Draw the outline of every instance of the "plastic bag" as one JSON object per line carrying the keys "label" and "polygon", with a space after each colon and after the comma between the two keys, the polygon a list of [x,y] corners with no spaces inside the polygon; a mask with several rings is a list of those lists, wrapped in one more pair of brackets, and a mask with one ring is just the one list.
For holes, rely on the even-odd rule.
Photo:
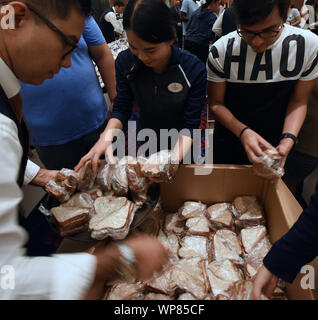
{"label": "plastic bag", "polygon": [[87,191],[93,188],[94,183],[96,178],[96,176],[93,171],[92,167],[92,163],[91,160],[88,160],[80,170],[79,173],[79,182],[78,187],[79,191]]}
{"label": "plastic bag", "polygon": [[205,215],[207,206],[204,204],[200,202],[188,201],[187,200],[181,208],[179,208],[178,213],[180,219],[187,219],[197,217],[204,215]]}
{"label": "plastic bag", "polygon": [[120,196],[126,196],[128,192],[128,181],[126,169],[127,162],[129,161],[129,157],[124,157],[115,165],[110,165],[110,168],[109,172],[111,184],[111,188],[115,195]]}
{"label": "plastic bag", "polygon": [[265,155],[261,157],[259,157],[259,162],[253,164],[253,169],[255,174],[264,178],[272,180],[273,179],[281,178],[284,174],[285,173],[283,168],[281,168],[282,157],[278,152],[276,149],[269,149],[265,151]]}
{"label": "plastic bag", "polygon": [[235,198],[231,209],[235,217],[235,224],[238,230],[252,226],[265,225],[265,220],[262,207],[257,200],[256,196],[241,196]]}
{"label": "plastic bag", "polygon": [[144,175],[145,176],[151,179],[155,179],[159,182],[167,182],[171,181],[175,178],[179,165],[179,163],[174,153],[168,150],[163,150],[150,156],[145,163],[141,166],[141,170]]}
{"label": "plastic bag", "polygon": [[143,175],[141,171],[141,163],[142,163],[147,160],[143,159],[141,159],[137,158],[127,162],[126,167],[127,178],[128,180],[128,185],[132,195],[132,197],[134,201],[137,205],[142,205],[147,199],[147,193],[150,183],[150,181],[145,177]]}
{"label": "plastic bag", "polygon": [[101,188],[102,190],[106,192],[110,192],[111,190],[110,170],[111,167],[110,166],[105,160],[101,160],[99,163],[97,175],[95,183],[97,187]]}

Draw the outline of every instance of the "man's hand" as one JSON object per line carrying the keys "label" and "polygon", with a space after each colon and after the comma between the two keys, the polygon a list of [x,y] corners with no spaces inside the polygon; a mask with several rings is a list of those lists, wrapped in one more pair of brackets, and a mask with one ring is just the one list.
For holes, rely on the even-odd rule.
{"label": "man's hand", "polygon": [[42,187],[45,187],[48,182],[53,179],[54,181],[56,177],[56,176],[59,171],[55,170],[40,169],[38,173],[35,178],[31,181],[31,184],[34,185]]}
{"label": "man's hand", "polygon": [[252,129],[248,129],[246,130],[245,130],[241,137],[241,141],[244,148],[247,154],[248,158],[251,163],[257,163],[259,162],[258,158],[262,156],[264,156],[264,152],[265,150],[273,148],[271,144],[269,143],[258,134],[254,131]]}
{"label": "man's hand", "polygon": [[[160,271],[168,261],[168,255],[167,251],[157,239],[148,235],[140,235],[129,238],[124,241],[133,251],[137,261],[137,265],[138,279],[143,281],[148,279],[156,272]],[[97,262],[95,275],[95,279],[85,296],[84,299],[101,299],[105,292],[104,286],[105,282],[117,276],[116,271],[120,263],[120,254],[117,246],[115,243],[103,248],[99,248],[95,254]]]}
{"label": "man's hand", "polygon": [[262,266],[257,273],[254,278],[253,282],[253,286],[252,299],[255,300],[261,300],[261,294],[264,294],[267,298],[271,298],[275,289],[277,285],[278,279],[278,277],[273,274],[264,266]]}
{"label": "man's hand", "polygon": [[289,153],[293,147],[294,146],[294,142],[293,140],[289,138],[284,138],[286,139],[282,139],[279,145],[276,149],[283,158],[281,166],[283,168],[286,162],[287,157]]}
{"label": "man's hand", "polygon": [[144,281],[150,278],[155,272],[159,272],[168,261],[168,255],[167,251],[159,241],[155,238],[151,236],[147,235],[143,235],[125,240],[125,242],[134,252],[137,262],[138,280]]}

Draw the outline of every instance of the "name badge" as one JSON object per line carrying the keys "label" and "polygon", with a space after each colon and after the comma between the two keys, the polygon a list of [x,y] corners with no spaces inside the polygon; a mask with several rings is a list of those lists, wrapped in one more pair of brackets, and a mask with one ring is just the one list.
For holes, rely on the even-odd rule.
{"label": "name badge", "polygon": [[179,93],[183,91],[183,85],[179,83],[175,82],[176,83],[172,83],[168,86],[168,90],[172,93]]}

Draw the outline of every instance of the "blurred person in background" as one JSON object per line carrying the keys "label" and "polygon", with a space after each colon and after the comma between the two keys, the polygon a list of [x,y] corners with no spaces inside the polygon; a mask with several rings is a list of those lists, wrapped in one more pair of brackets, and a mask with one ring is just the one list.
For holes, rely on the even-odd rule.
{"label": "blurred person in background", "polygon": [[209,44],[215,40],[215,35],[212,28],[217,18],[215,12],[218,8],[221,0],[206,0],[207,2],[194,12],[187,26],[187,33],[185,37],[184,48],[190,52],[194,54],[204,63],[206,63],[209,52]]}
{"label": "blurred person in background", "polygon": [[110,43],[116,40],[116,36],[120,36],[122,35],[124,31],[122,25],[119,20],[120,16],[123,12],[125,7],[124,3],[120,1],[115,1],[113,7],[109,8],[103,12],[100,18],[99,22],[99,26],[104,36],[107,43]]}
{"label": "blurred person in background", "polygon": [[291,5],[288,12],[286,23],[287,23],[292,26],[299,27],[299,26],[301,22],[301,15],[299,11],[295,6]]}
{"label": "blurred person in background", "polygon": [[180,12],[181,10],[182,0],[174,0],[174,4],[170,9],[174,18],[176,22],[177,40],[178,45],[181,49],[182,45],[182,24]]}
{"label": "blurred person in background", "polygon": [[200,6],[195,0],[183,0],[180,12],[180,15],[182,23],[182,30],[183,38],[185,38],[187,31],[187,26],[190,20],[192,15]]}
{"label": "blurred person in background", "polygon": [[218,17],[213,26],[212,30],[217,38],[219,38],[227,34],[236,30],[237,28],[236,18],[234,8],[233,6],[230,7],[225,9]]}

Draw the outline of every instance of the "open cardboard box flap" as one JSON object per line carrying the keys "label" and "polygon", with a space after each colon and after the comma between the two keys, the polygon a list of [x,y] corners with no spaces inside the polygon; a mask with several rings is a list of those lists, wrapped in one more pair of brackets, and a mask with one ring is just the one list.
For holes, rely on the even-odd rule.
{"label": "open cardboard box flap", "polygon": [[[174,182],[161,184],[161,196],[163,208],[165,212],[175,212],[182,206],[185,201],[200,201],[208,205],[220,202],[233,201],[236,196],[248,195],[252,195],[256,196],[264,207],[269,235],[272,242],[273,243],[283,236],[294,224],[302,212],[302,208],[285,185],[280,179],[276,185],[271,183],[267,180],[256,176],[250,166],[216,165],[210,166],[185,165],[187,166],[181,166]],[[318,294],[316,290],[302,289],[300,284],[301,280],[304,275],[300,274],[292,284],[287,284],[287,294],[289,299],[294,300],[309,300],[318,299]],[[72,252],[85,251],[93,253],[96,248],[102,246],[104,242],[92,243],[81,243],[68,240],[65,240],[59,250],[59,252]],[[318,258],[310,264],[318,271]],[[317,289],[318,280],[316,280],[316,287]]]}

